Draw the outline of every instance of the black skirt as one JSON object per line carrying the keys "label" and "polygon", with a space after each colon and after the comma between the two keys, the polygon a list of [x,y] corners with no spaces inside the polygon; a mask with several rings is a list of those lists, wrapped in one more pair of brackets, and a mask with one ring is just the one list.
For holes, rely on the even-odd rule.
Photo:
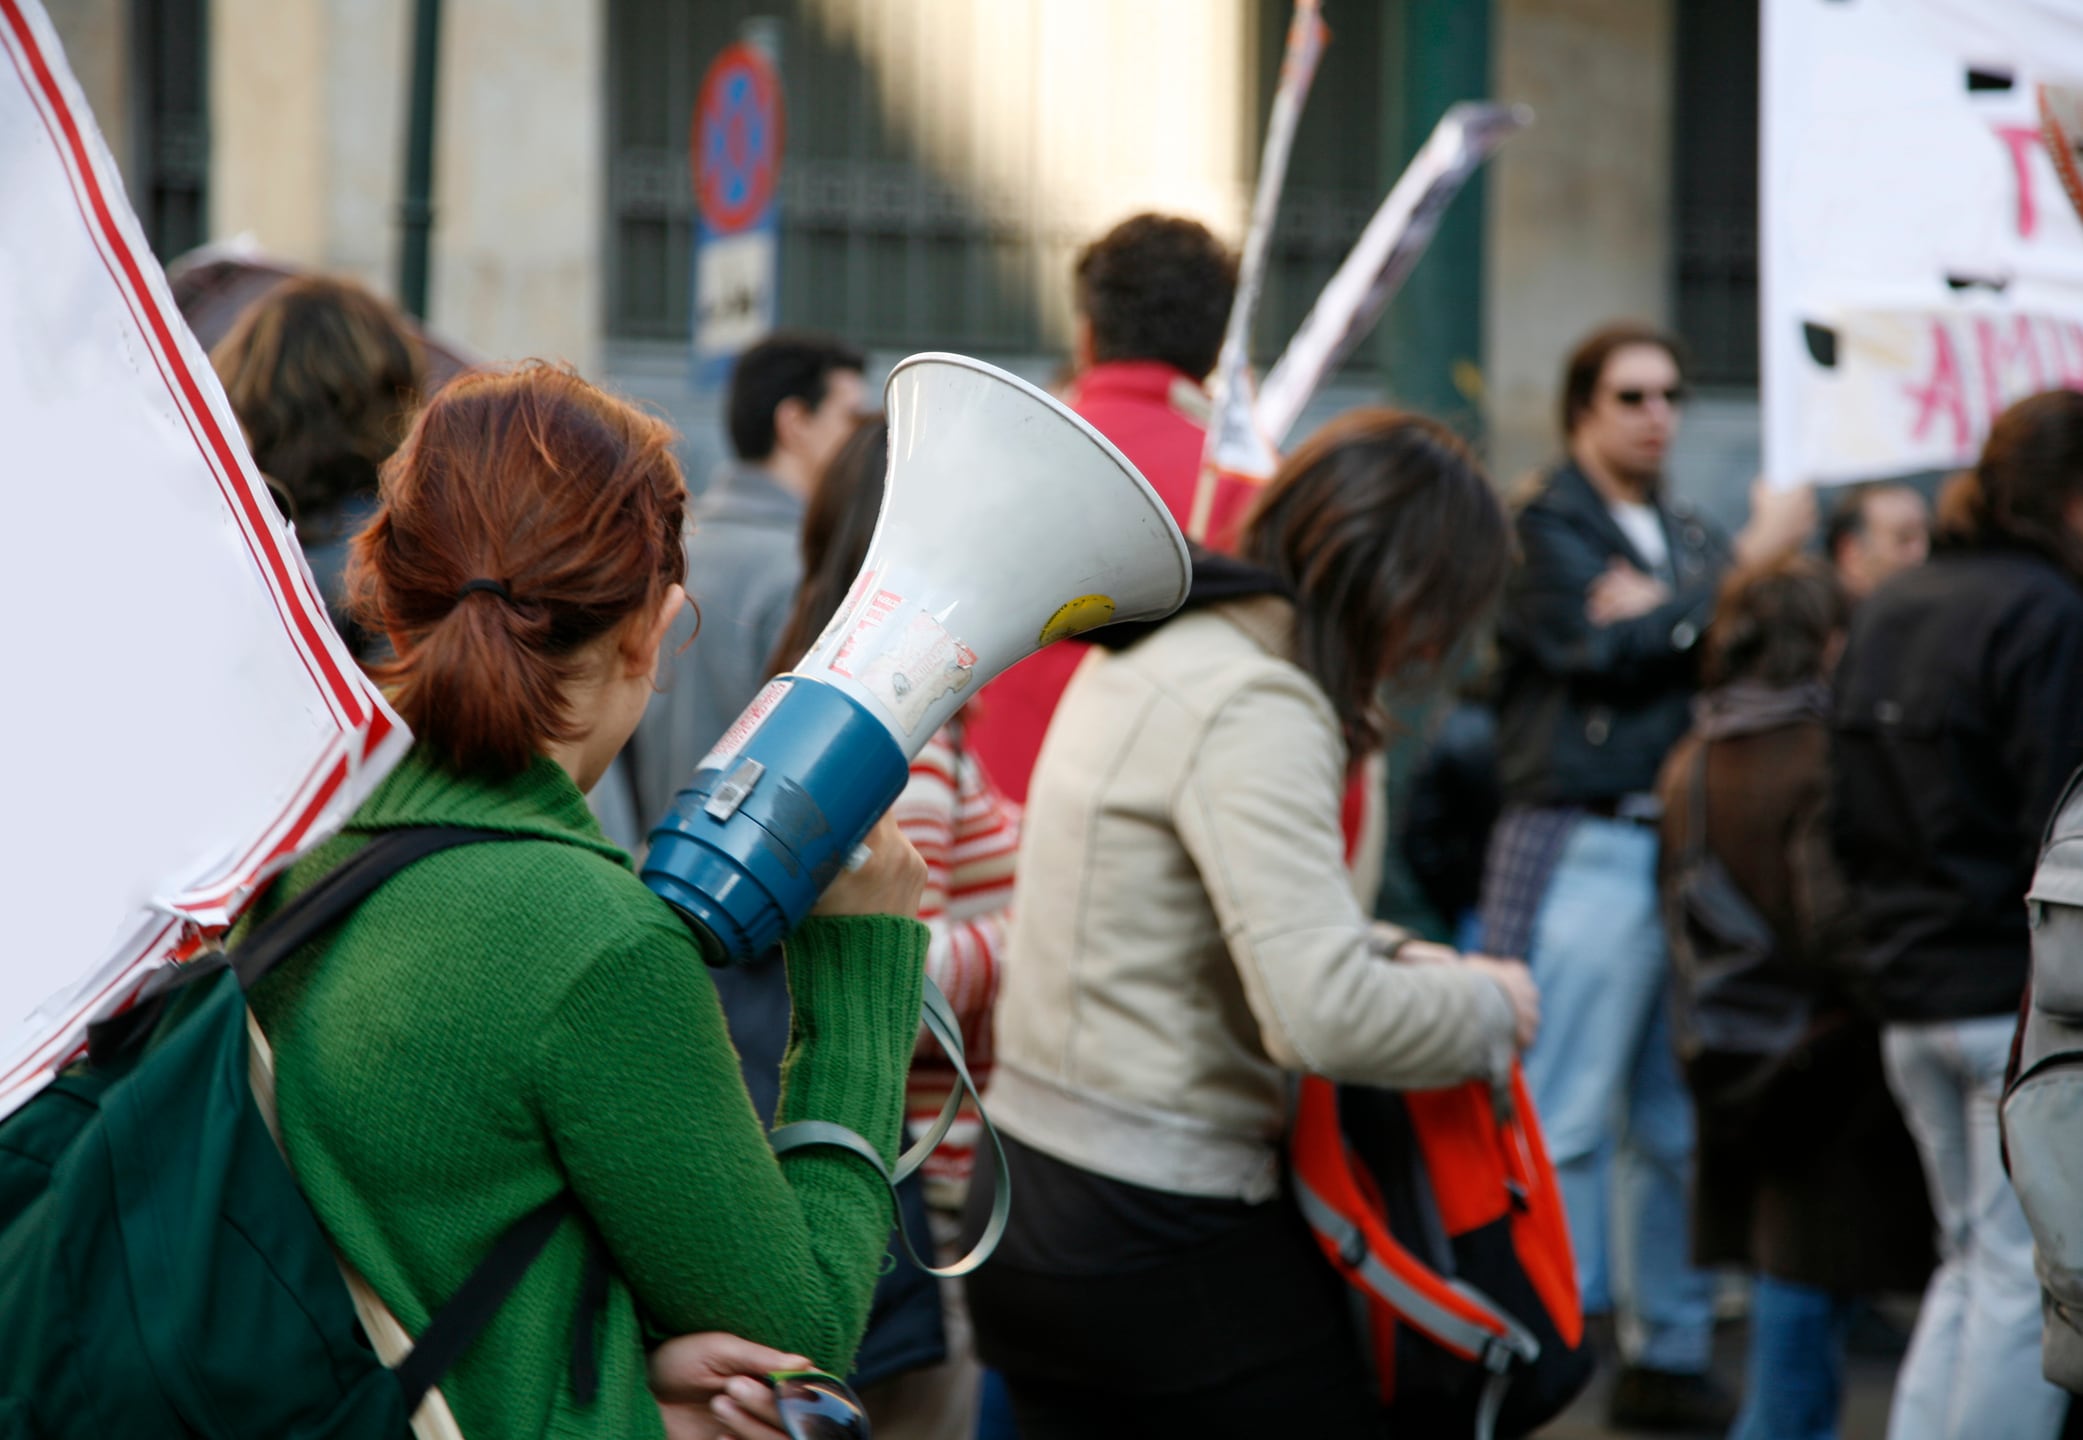
{"label": "black skirt", "polygon": [[[1260,1205],[1176,1195],[1098,1176],[1006,1139],[1014,1199],[1008,1233],[996,1256],[965,1282],[981,1359],[1005,1375],[1023,1440],[1068,1436],[1380,1435],[1384,1420],[1354,1329],[1354,1295],[1326,1262],[1299,1213],[1286,1197]],[[989,1212],[991,1182],[980,1166],[964,1219],[973,1239]]]}

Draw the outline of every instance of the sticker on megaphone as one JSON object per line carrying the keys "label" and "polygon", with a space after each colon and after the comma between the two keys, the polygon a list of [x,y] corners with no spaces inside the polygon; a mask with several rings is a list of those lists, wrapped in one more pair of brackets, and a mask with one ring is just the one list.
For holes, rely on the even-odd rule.
{"label": "sticker on megaphone", "polygon": [[890,567],[862,574],[841,617],[824,634],[798,668],[799,674],[850,681],[889,714],[906,736],[917,733],[937,701],[969,691],[978,661],[976,651],[953,633],[919,598],[929,593],[926,579]]}

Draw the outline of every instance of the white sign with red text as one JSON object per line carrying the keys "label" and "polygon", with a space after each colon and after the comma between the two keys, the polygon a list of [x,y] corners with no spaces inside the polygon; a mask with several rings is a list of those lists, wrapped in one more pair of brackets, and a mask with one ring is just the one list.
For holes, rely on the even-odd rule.
{"label": "white sign with red text", "polygon": [[209,362],[179,317],[45,14],[33,0],[0,0],[0,515],[0,606],[10,618],[7,703],[0,706],[0,752],[8,756],[6,848],[0,851],[0,1116],[22,1103],[80,1048],[89,1021],[125,1006],[158,970],[219,934],[267,877],[344,821],[410,739],[334,635],[299,551],[255,470]]}
{"label": "white sign with red text", "polygon": [[1765,472],[1774,484],[1847,481],[1965,464],[1974,458],[1994,416],[2015,399],[2056,385],[2083,388],[2083,219],[2069,201],[2041,133],[2040,87],[2083,83],[2083,5],[2054,6],[2039,0],[1765,0],[1761,87],[1760,250]]}

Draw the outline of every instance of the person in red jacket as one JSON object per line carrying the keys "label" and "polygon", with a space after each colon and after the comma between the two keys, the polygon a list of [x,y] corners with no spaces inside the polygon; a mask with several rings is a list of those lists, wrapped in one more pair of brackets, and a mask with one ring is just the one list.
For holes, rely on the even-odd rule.
{"label": "person in red jacket", "polygon": [[[1197,221],[1146,213],[1124,221],[1080,252],[1075,271],[1075,377],[1067,400],[1071,408],[1113,442],[1150,482],[1183,529],[1187,526],[1200,469],[1210,402],[1201,382],[1215,364],[1236,285],[1236,257]],[[968,710],[969,743],[1005,795],[1021,802],[1057,701],[1084,655],[1086,646],[1059,642],[1011,669],[986,688]],[[1256,488],[1234,480],[1223,480],[1215,497],[1208,534],[1216,548],[1226,548]]]}

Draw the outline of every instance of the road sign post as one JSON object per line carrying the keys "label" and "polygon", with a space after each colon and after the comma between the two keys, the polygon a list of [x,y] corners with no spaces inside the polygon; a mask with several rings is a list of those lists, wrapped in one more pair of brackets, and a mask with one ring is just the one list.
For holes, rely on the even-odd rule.
{"label": "road sign post", "polygon": [[743,39],[725,48],[706,71],[695,105],[690,148],[696,216],[693,257],[693,353],[695,383],[702,388],[721,388],[738,354],[772,329],[778,320],[779,220],[777,185],[784,139],[784,114],[779,78],[770,47]]}

